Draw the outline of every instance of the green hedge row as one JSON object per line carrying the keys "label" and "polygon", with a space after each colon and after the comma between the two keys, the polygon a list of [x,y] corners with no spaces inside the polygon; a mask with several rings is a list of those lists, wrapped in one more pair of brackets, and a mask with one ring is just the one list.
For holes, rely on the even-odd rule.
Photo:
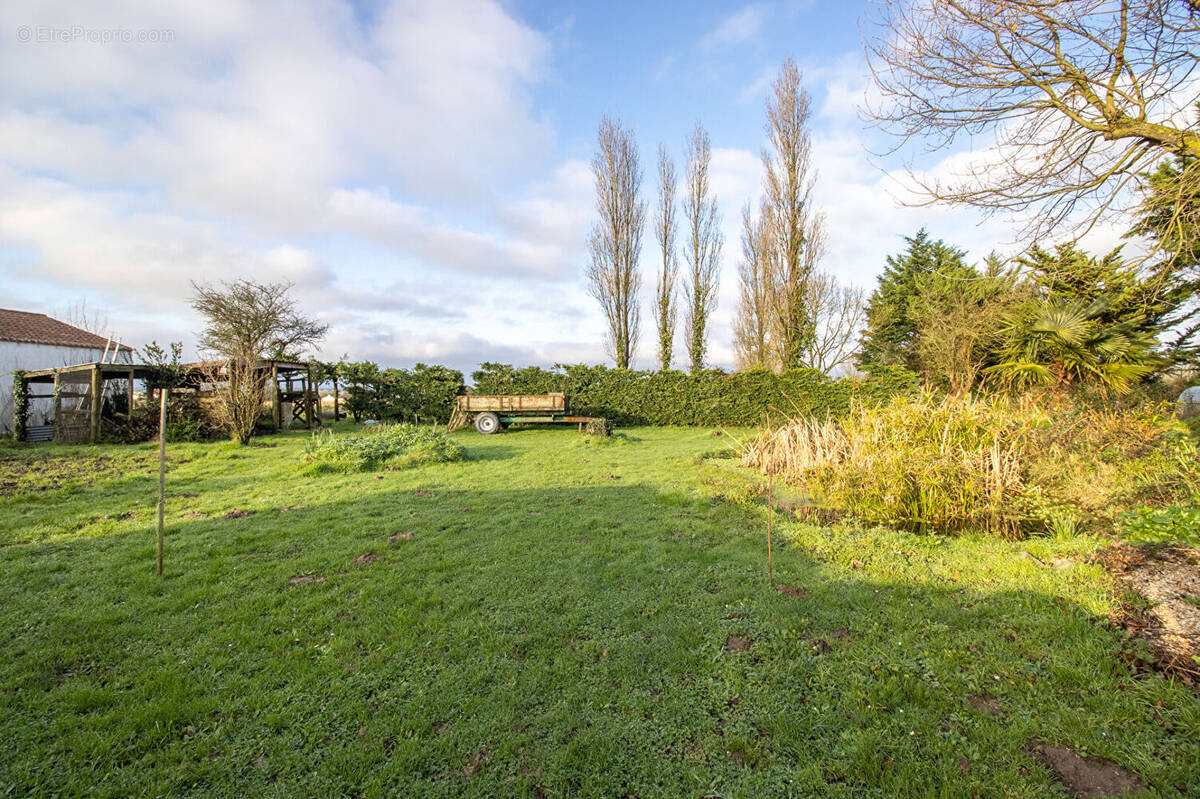
{"label": "green hedge row", "polygon": [[916,390],[916,376],[907,370],[882,368],[863,379],[830,378],[814,369],[791,370],[781,374],[763,370],[729,373],[713,369],[690,375],[679,371],[650,372],[581,365],[558,365],[553,371],[535,367],[516,369],[508,364],[484,363],[472,376],[476,394],[537,394],[560,392],[567,394],[573,414],[604,417],[623,425],[721,426],[757,426],[769,419],[803,414],[843,416],[855,400],[875,404],[898,394]]}
{"label": "green hedge row", "polygon": [[447,421],[452,413],[457,397],[465,391],[462,373],[439,365],[416,364],[412,370],[398,369],[381,369],[373,362],[340,362],[322,366],[320,377],[323,382],[336,378],[344,388],[343,409],[357,421],[369,418],[380,420],[411,422]]}

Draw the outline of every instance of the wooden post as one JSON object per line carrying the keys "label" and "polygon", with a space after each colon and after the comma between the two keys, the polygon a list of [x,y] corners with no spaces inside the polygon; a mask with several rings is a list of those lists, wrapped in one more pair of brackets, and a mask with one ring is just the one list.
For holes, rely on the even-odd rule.
{"label": "wooden post", "polygon": [[101,367],[98,363],[92,366],[91,377],[91,397],[89,443],[94,444],[100,441],[103,382]]}
{"label": "wooden post", "polygon": [[133,419],[135,374],[132,366],[129,370],[127,397],[127,421],[132,427]]}
{"label": "wooden post", "polygon": [[340,419],[339,398],[339,377],[335,374],[333,379],[334,401],[334,421],[336,422]]}
{"label": "wooden post", "polygon": [[282,427],[282,421],[280,392],[278,384],[278,368],[275,362],[272,360],[271,371],[271,389],[272,417],[274,426],[277,433]]}
{"label": "wooden post", "polygon": [[54,377],[54,433],[53,437],[55,441],[62,441],[65,432],[62,428],[61,421],[61,399],[59,381],[59,374],[56,370]]}
{"label": "wooden post", "polygon": [[164,387],[160,389],[160,406],[159,457],[159,475],[157,517],[156,575],[162,576],[163,568],[164,530],[165,496],[165,472],[166,468],[165,429],[167,408],[168,388]]}
{"label": "wooden post", "polygon": [[769,478],[767,496],[767,551],[768,581],[769,587],[773,587],[772,546],[772,528],[773,467],[769,474]]}
{"label": "wooden post", "polygon": [[306,420],[308,429],[313,429],[316,427],[314,413],[314,395],[313,378],[310,364],[306,370],[306,376],[304,380],[305,388],[305,408]]}

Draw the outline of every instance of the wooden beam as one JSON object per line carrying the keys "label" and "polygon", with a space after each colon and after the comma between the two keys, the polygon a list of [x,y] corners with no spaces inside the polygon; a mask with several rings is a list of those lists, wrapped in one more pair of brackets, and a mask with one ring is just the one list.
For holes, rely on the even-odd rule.
{"label": "wooden beam", "polygon": [[304,379],[305,389],[305,405],[307,425],[308,429],[315,429],[313,397],[313,379],[311,367],[306,370]]}
{"label": "wooden beam", "polygon": [[271,370],[271,388],[272,418],[275,430],[279,431],[282,427],[281,400],[278,382],[278,366],[272,361]]}
{"label": "wooden beam", "polygon": [[96,444],[100,441],[103,382],[100,365],[96,364],[92,366],[91,377],[91,398],[89,444]]}

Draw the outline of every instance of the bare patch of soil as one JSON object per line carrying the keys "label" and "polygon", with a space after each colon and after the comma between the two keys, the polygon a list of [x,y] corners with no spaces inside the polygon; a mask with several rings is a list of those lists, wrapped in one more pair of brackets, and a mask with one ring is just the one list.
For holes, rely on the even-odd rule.
{"label": "bare patch of soil", "polygon": [[784,584],[778,584],[773,588],[777,591],[791,597],[799,599],[805,598],[809,595],[809,591],[804,588],[800,588]]}
{"label": "bare patch of soil", "polygon": [[810,639],[809,643],[815,654],[822,654],[830,651],[832,646],[824,639],[820,637],[815,637]]}
{"label": "bare patch of soil", "polygon": [[228,519],[244,518],[253,515],[254,511],[235,508],[223,514],[223,518]]}
{"label": "bare patch of soil", "polygon": [[1200,548],[1148,544],[1136,547],[1125,543],[1118,543],[1095,553],[1091,559],[1116,577],[1120,583],[1146,599],[1151,604],[1146,608],[1127,607],[1110,618],[1111,622],[1146,640],[1157,659],[1156,667],[1177,677],[1193,688],[1200,687],[1200,666],[1194,658],[1200,657],[1200,607],[1196,603],[1200,595]]}
{"label": "bare patch of soil", "polygon": [[472,777],[479,772],[486,760],[488,752],[487,747],[479,747],[468,759],[462,768],[461,773],[466,777]]}
{"label": "bare patch of soil", "polygon": [[281,507],[277,509],[278,512],[283,513],[295,511],[305,509],[310,506],[306,504],[299,504],[291,506]]}
{"label": "bare patch of soil", "polygon": [[753,646],[754,640],[746,636],[731,635],[727,637],[725,645],[725,650],[731,652],[736,652],[748,650]]}
{"label": "bare patch of soil", "polygon": [[1112,761],[1097,757],[1083,757],[1068,747],[1052,746],[1032,738],[1027,744],[1028,751],[1050,769],[1073,797],[1115,797],[1144,789],[1143,784],[1138,776]]}
{"label": "bare patch of soil", "polygon": [[309,575],[299,575],[289,578],[288,583],[291,585],[297,585],[318,583],[322,583],[326,581],[326,577],[316,577]]}
{"label": "bare patch of soil", "polygon": [[410,540],[414,538],[414,532],[405,532],[403,533],[397,533],[390,536],[386,539],[390,543],[397,543],[403,540]]}
{"label": "bare patch of soil", "polygon": [[367,565],[381,559],[381,556],[372,552],[367,552],[353,559],[353,563],[357,565]]}
{"label": "bare patch of soil", "polygon": [[121,456],[95,455],[47,456],[29,458],[18,456],[0,456],[0,496],[57,490],[68,484],[91,484],[110,479],[142,474],[155,462],[151,456]]}
{"label": "bare patch of soil", "polygon": [[983,694],[973,694],[968,697],[968,701],[973,708],[981,712],[985,712],[994,717],[1000,715],[1003,710],[1003,705],[996,699],[989,694],[985,693]]}

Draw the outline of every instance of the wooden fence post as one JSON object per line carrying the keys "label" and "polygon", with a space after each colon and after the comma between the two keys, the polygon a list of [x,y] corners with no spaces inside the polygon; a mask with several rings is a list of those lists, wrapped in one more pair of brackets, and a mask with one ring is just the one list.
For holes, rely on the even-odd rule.
{"label": "wooden fence post", "polygon": [[91,384],[90,389],[91,397],[90,418],[89,443],[94,444],[99,443],[101,431],[101,421],[103,382],[100,364],[94,364],[91,371]]}
{"label": "wooden fence post", "polygon": [[166,467],[165,444],[165,429],[169,388],[163,387],[160,391],[159,469],[159,475],[157,517],[156,574],[162,576],[163,567],[164,531],[165,497],[165,471]]}
{"label": "wooden fence post", "polygon": [[272,418],[275,429],[278,432],[282,427],[282,420],[280,390],[278,384],[278,368],[276,363],[272,360],[271,371],[271,390]]}

